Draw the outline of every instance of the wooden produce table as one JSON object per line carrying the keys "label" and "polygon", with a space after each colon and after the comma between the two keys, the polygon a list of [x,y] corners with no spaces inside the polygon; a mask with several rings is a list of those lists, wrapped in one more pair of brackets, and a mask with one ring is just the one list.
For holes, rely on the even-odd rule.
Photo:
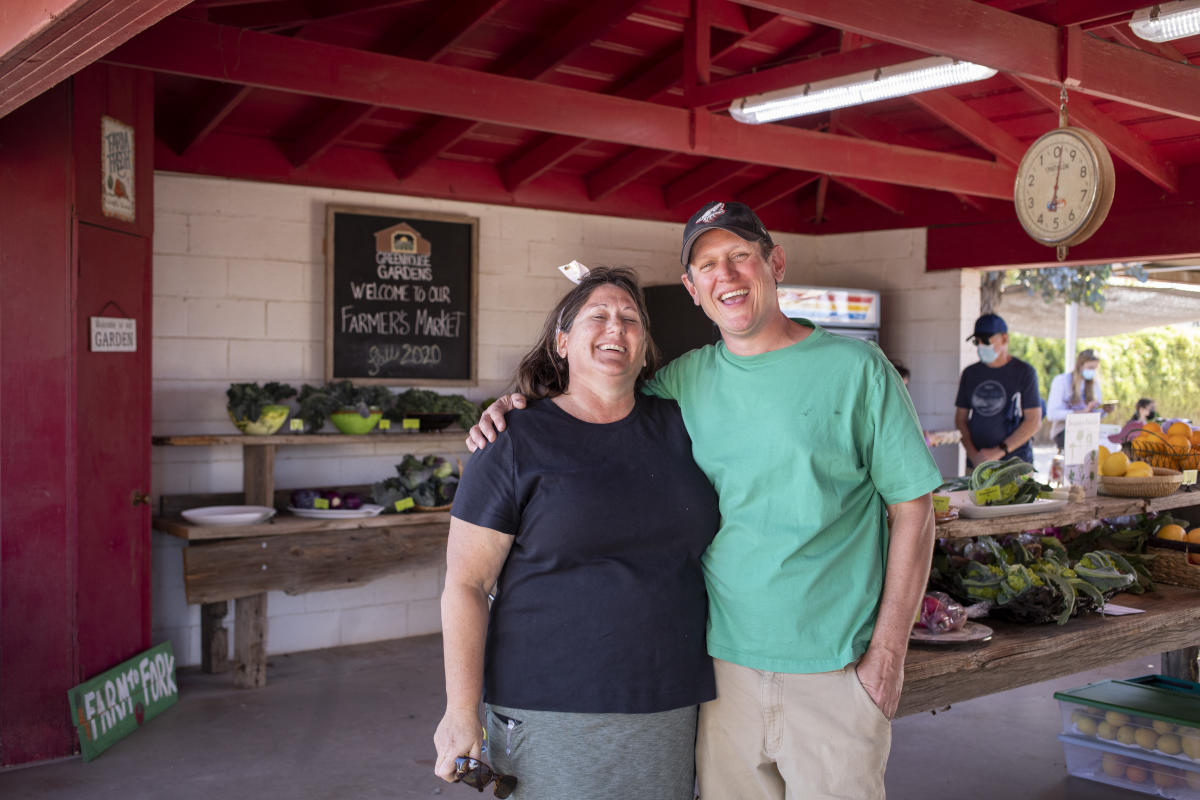
{"label": "wooden produce table", "polygon": [[[989,642],[960,645],[911,645],[907,654],[904,686],[898,716],[933,710],[961,701],[1150,654],[1162,653],[1162,673],[1196,681],[1196,661],[1200,639],[1200,591],[1158,583],[1156,591],[1141,595],[1119,594],[1113,602],[1146,610],[1142,614],[1114,617],[1089,614],[1073,618],[1061,627],[1052,623],[1035,625],[985,620],[996,632]],[[1099,519],[1200,505],[1200,490],[1154,499],[1095,497],[1055,512],[981,520],[961,519],[937,525],[937,537],[948,538],[1006,534]]]}
{"label": "wooden produce table", "polygon": [[324,434],[253,436],[239,434],[153,437],[155,446],[199,446],[236,445],[243,448],[243,497],[164,498],[162,513],[153,519],[153,527],[189,542],[183,553],[185,590],[188,602],[201,604],[202,669],[218,673],[230,667],[228,633],[223,625],[229,599],[235,602],[235,652],[232,660],[235,686],[255,689],[266,684],[266,593],[275,589],[294,594],[359,585],[390,573],[442,558],[449,525],[449,512],[391,514],[355,519],[318,520],[279,514],[264,523],[245,526],[197,526],[178,516],[179,507],[232,503],[278,507],[287,506],[286,492],[277,493],[274,487],[275,453],[279,446],[387,445],[415,455],[444,454],[465,449],[463,437],[456,433],[346,435]]}

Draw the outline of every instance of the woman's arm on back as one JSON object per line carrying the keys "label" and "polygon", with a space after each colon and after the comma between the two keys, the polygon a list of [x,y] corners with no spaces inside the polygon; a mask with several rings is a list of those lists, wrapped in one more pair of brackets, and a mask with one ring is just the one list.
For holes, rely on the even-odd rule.
{"label": "woman's arm on back", "polygon": [[479,758],[482,728],[478,711],[483,685],[484,650],[488,620],[488,595],[497,580],[509,553],[514,537],[452,517],[447,548],[447,573],[441,603],[447,699],[447,709],[433,738],[437,749],[436,774],[449,782],[454,779],[455,757],[467,755]]}

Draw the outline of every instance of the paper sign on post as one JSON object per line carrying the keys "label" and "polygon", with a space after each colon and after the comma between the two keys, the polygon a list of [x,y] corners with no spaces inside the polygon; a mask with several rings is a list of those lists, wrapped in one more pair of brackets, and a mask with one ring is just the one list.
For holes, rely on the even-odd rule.
{"label": "paper sign on post", "polygon": [[1095,496],[1097,492],[1098,458],[1100,415],[1095,413],[1068,414],[1066,421],[1064,448],[1064,479],[1070,485],[1081,486],[1085,496]]}

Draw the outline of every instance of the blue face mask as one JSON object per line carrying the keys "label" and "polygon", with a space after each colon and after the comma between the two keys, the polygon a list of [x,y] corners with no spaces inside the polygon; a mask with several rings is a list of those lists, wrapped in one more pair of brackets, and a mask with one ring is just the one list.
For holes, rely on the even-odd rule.
{"label": "blue face mask", "polygon": [[993,346],[989,344],[987,345],[977,345],[977,351],[980,359],[983,363],[988,364],[994,362],[998,356],[997,352]]}
{"label": "blue face mask", "polygon": [[1081,374],[1082,378],[1087,381],[1090,381],[1094,379],[1096,375],[1096,371],[1093,369],[1082,369]]}

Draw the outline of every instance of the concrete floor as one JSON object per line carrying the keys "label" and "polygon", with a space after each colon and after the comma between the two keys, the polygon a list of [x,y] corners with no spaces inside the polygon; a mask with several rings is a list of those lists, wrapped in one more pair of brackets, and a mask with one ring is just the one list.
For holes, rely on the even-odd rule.
{"label": "concrete floor", "polygon": [[[409,800],[439,796],[466,798],[481,796],[464,787],[448,785],[433,777],[432,733],[442,712],[443,696],[440,636],[434,635],[271,658],[267,687],[253,692],[233,689],[229,675],[211,676],[189,667],[178,672],[179,704],[87,765],[77,758],[0,772],[0,799],[19,800],[134,798],[296,800],[370,799]],[[1067,776],[1058,733],[1062,723],[1052,692],[1111,677],[1129,677],[1159,671],[1155,656],[959,704],[947,711],[903,718],[895,722],[887,785],[890,800],[1104,800],[1140,795]]]}

